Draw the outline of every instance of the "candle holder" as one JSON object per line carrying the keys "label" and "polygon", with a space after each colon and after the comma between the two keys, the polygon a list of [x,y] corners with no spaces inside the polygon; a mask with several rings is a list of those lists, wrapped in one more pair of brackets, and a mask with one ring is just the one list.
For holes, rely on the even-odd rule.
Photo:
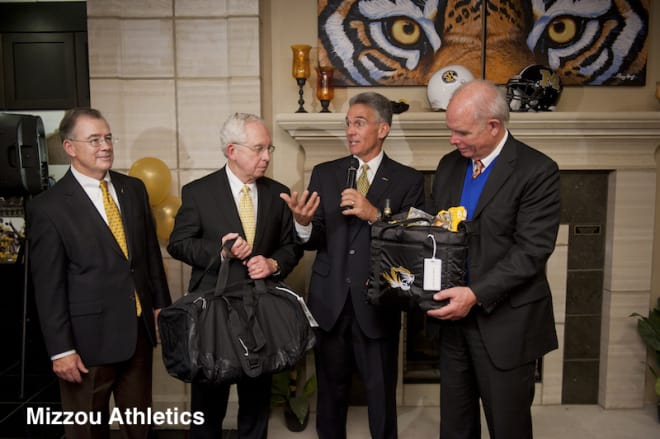
{"label": "candle holder", "polygon": [[306,45],[292,45],[291,47],[293,54],[292,75],[296,80],[299,89],[298,93],[299,97],[298,101],[299,107],[296,113],[304,113],[308,112],[304,108],[303,88],[307,79],[310,75],[310,70],[309,53],[312,46]]}
{"label": "candle holder", "polygon": [[328,108],[330,102],[334,96],[333,78],[334,68],[329,66],[320,66],[316,68],[317,74],[317,89],[316,94],[321,103],[322,107],[321,113],[329,113],[330,111]]}

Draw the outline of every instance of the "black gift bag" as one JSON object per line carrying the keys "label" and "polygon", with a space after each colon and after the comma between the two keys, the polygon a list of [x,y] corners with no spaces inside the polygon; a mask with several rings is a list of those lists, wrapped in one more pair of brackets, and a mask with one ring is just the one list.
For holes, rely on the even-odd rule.
{"label": "black gift bag", "polygon": [[243,377],[255,377],[262,374],[279,372],[296,364],[316,342],[312,327],[317,325],[302,298],[283,283],[268,279],[243,281],[227,286],[230,260],[221,264],[216,286],[213,290],[189,293],[161,311],[158,319],[163,361],[169,374],[185,382],[216,384],[234,383]]}
{"label": "black gift bag", "polygon": [[[408,219],[389,222],[377,222],[372,225],[371,236],[371,273],[367,290],[367,300],[374,305],[393,306],[405,311],[417,309],[427,310],[440,307],[443,303],[435,301],[431,298],[437,291],[451,287],[466,285],[469,222],[461,222],[456,232],[433,226],[423,220],[417,219]],[[434,288],[424,288],[425,264],[427,277],[433,277],[436,282],[426,279]]]}

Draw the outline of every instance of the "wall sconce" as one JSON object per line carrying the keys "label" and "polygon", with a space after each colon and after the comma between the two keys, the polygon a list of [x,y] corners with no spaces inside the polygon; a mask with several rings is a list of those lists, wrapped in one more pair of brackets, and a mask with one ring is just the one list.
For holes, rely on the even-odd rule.
{"label": "wall sconce", "polygon": [[306,45],[292,45],[291,48],[293,53],[292,76],[296,79],[299,89],[299,99],[298,101],[299,107],[296,113],[305,113],[308,112],[304,109],[303,88],[307,79],[310,75],[310,68],[309,53],[312,46]]}
{"label": "wall sconce", "polygon": [[330,102],[334,96],[333,78],[334,68],[329,66],[320,66],[316,68],[317,74],[317,89],[316,94],[321,103],[322,107],[321,113],[329,113],[330,111],[328,108]]}

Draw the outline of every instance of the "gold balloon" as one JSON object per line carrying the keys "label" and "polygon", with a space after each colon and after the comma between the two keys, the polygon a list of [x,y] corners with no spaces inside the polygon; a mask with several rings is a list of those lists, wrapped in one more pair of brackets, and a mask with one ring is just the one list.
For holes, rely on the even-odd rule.
{"label": "gold balloon", "polygon": [[158,158],[150,157],[145,157],[135,161],[129,170],[128,174],[143,181],[149,196],[149,202],[152,207],[161,204],[170,191],[171,179],[171,172],[165,163]]}
{"label": "gold balloon", "polygon": [[174,220],[177,212],[181,205],[181,200],[177,197],[173,195],[166,195],[165,199],[159,204],[152,208],[156,225],[156,231],[158,239],[163,242],[167,242],[174,226]]}

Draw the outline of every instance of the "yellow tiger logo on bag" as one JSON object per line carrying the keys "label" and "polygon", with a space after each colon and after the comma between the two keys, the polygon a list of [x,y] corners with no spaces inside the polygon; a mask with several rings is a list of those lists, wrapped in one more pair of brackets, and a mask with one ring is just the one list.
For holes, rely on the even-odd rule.
{"label": "yellow tiger logo on bag", "polygon": [[414,281],[415,277],[409,270],[403,267],[391,267],[389,273],[385,272],[382,275],[392,288],[400,288],[405,291],[409,291]]}

